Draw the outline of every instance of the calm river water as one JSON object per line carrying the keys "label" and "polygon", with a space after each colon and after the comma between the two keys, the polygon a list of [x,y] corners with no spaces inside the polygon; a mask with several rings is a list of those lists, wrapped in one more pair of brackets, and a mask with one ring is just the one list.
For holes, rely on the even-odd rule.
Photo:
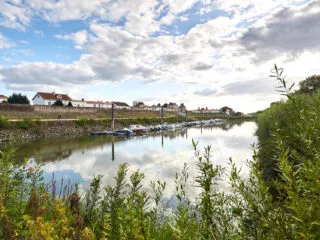
{"label": "calm river water", "polygon": [[[25,156],[31,161],[38,159],[43,162],[44,175],[46,180],[50,181],[53,171],[58,182],[63,177],[65,181],[69,179],[74,183],[79,183],[81,188],[87,188],[93,177],[99,174],[103,175],[103,185],[114,184],[114,177],[118,169],[119,164],[128,162],[129,172],[139,169],[146,175],[145,185],[151,180],[161,179],[166,181],[168,186],[167,193],[171,195],[174,188],[174,177],[176,172],[180,172],[185,162],[188,163],[190,174],[190,185],[194,185],[194,177],[197,171],[196,166],[197,160],[191,147],[192,139],[199,142],[200,149],[208,145],[212,145],[212,160],[217,164],[228,166],[230,156],[237,165],[243,168],[245,175],[247,170],[245,165],[247,159],[250,159],[252,152],[250,148],[250,144],[258,142],[254,134],[257,127],[255,122],[240,122],[236,123],[227,123],[219,126],[199,127],[189,128],[184,131],[123,139],[108,137],[85,137],[66,139],[43,140],[29,143],[19,146],[17,150],[17,158],[23,159]],[[190,194],[197,194],[197,188],[190,188]]]}

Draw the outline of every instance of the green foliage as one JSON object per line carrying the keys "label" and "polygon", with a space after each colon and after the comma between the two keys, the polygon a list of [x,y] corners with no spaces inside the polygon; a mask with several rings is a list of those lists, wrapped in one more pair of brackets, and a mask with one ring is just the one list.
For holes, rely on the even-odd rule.
{"label": "green foliage", "polygon": [[86,118],[81,118],[75,121],[75,123],[79,126],[83,127],[86,126],[89,122],[90,121]]}
{"label": "green foliage", "polygon": [[62,101],[61,100],[57,100],[51,105],[54,106],[59,106],[63,107],[64,105]]}
{"label": "green foliage", "polygon": [[35,122],[32,122],[34,121],[30,118],[25,118],[21,121],[18,121],[17,124],[18,127],[25,130],[29,129],[35,126]]}
{"label": "green foliage", "polygon": [[4,129],[9,127],[9,122],[7,117],[1,116],[0,117],[0,129]]}
{"label": "green foliage", "polygon": [[[261,162],[261,166],[265,179],[274,179],[278,174],[278,169],[280,152],[277,146],[277,141],[281,141],[284,146],[289,149],[289,153],[288,157],[290,162],[296,166],[302,163],[308,159],[312,159],[318,154],[320,145],[320,140],[317,133],[320,131],[320,91],[315,92],[313,95],[305,94],[291,94],[292,84],[289,88],[285,80],[281,75],[282,71],[275,74],[275,77],[279,80],[281,93],[286,96],[288,100],[275,103],[271,105],[271,107],[258,116],[258,126],[257,135],[259,139],[260,149],[260,153],[259,157]],[[275,139],[275,134],[279,135],[281,139]]]}
{"label": "green foliage", "polygon": [[30,102],[26,95],[22,95],[21,93],[13,93],[12,95],[8,97],[8,103],[13,104],[30,104]]}
{"label": "green foliage", "polygon": [[73,107],[73,106],[72,102],[68,102],[67,106],[69,107]]}
{"label": "green foliage", "polygon": [[299,83],[299,88],[296,92],[296,93],[303,94],[303,93],[307,94],[311,94],[317,92],[319,92],[318,91],[320,87],[320,75],[313,75],[309,77],[308,77],[304,80]]}

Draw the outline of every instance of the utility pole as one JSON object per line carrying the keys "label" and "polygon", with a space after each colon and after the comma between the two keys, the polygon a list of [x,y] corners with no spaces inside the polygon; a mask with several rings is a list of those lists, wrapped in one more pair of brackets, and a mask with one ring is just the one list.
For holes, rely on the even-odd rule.
{"label": "utility pole", "polygon": [[163,119],[164,111],[163,107],[161,107],[161,122],[163,125]]}
{"label": "utility pole", "polygon": [[113,132],[114,130],[114,103],[112,103],[112,125],[111,126]]}

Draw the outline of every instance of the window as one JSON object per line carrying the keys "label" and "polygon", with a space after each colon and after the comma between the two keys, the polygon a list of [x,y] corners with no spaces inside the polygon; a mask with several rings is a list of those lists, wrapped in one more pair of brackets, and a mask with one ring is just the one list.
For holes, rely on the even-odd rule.
{"label": "window", "polygon": [[51,104],[51,102],[49,100],[48,103],[49,107]]}

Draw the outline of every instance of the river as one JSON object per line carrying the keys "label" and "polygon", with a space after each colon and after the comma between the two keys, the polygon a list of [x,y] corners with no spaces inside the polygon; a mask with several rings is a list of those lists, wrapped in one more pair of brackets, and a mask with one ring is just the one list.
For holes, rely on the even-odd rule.
{"label": "river", "polygon": [[[255,122],[233,122],[220,125],[203,127],[193,127],[177,132],[171,132],[146,136],[139,136],[126,139],[105,136],[51,139],[35,141],[18,146],[16,154],[17,159],[27,158],[31,161],[37,159],[42,162],[45,180],[50,181],[53,172],[57,182],[63,178],[65,182],[69,180],[73,183],[79,183],[80,189],[86,189],[93,178],[99,174],[103,175],[103,185],[113,184],[115,175],[120,163],[128,163],[129,169],[129,173],[135,170],[140,169],[146,175],[145,185],[148,186],[148,181],[160,179],[167,182],[168,187],[167,192],[170,196],[174,190],[174,177],[176,172],[180,172],[185,162],[189,165],[190,186],[194,185],[194,178],[197,172],[196,166],[197,160],[194,156],[194,152],[192,148],[192,139],[199,142],[199,149],[203,149],[205,146],[212,145],[212,159],[215,164],[219,164],[227,168],[230,156],[236,164],[243,169],[244,174],[247,174],[246,160],[251,158],[252,152],[250,148],[250,144],[258,142],[254,134],[257,127]],[[190,188],[190,195],[197,195],[197,188]]]}

